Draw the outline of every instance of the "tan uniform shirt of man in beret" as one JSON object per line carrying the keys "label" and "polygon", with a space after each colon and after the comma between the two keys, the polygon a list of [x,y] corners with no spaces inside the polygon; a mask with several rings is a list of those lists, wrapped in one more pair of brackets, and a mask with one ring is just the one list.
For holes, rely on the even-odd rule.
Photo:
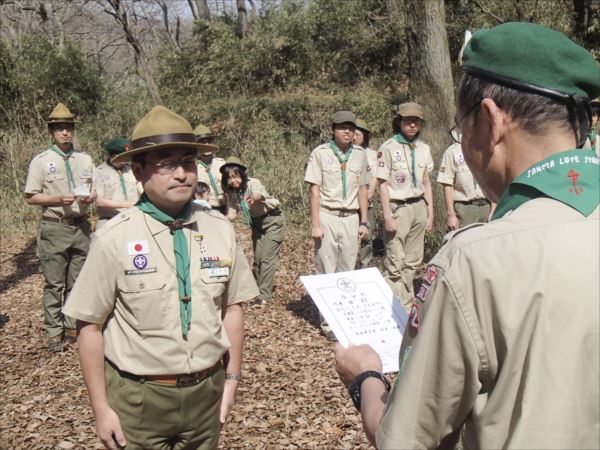
{"label": "tan uniform shirt of man in beret", "polygon": [[438,174],[437,181],[442,184],[447,213],[447,224],[448,230],[454,230],[475,223],[489,221],[495,206],[485,198],[481,188],[475,180],[464,158],[460,143],[454,143],[444,153]]}
{"label": "tan uniform shirt of man in beret", "polygon": [[463,78],[459,87],[456,127],[461,129],[464,157],[487,197],[498,203],[491,222],[453,231],[426,269],[409,318],[399,357],[400,369],[393,388],[389,393],[381,379],[381,360],[369,346],[336,347],[337,369],[345,383],[350,383],[359,404],[366,433],[378,449],[416,449],[453,448],[463,425],[463,449],[579,449],[600,448],[600,316],[599,301],[600,241],[599,226],[600,168],[598,158],[589,150],[581,148],[590,123],[584,103],[600,93],[600,68],[590,53],[558,32],[532,23],[507,23],[475,32],[464,51]]}
{"label": "tan uniform shirt of man in beret", "polygon": [[393,123],[395,135],[382,144],[379,150],[376,175],[380,183],[380,196],[385,228],[384,238],[386,249],[386,255],[383,262],[383,276],[408,312],[413,302],[413,279],[416,270],[423,260],[425,230],[430,231],[433,226],[433,200],[430,175],[433,170],[433,162],[429,146],[420,140],[418,136],[423,122],[423,109],[419,104],[410,102],[399,105]]}
{"label": "tan uniform shirt of man in beret", "polygon": [[[315,262],[317,274],[333,273],[354,270],[359,248],[359,243],[368,233],[368,210],[367,186],[371,179],[366,155],[362,147],[353,147],[352,143],[356,126],[356,116],[349,111],[338,111],[333,115],[332,126],[333,137],[329,143],[321,144],[311,152],[306,169],[304,181],[310,184],[311,234],[314,242]],[[331,341],[335,338],[328,324],[321,317],[321,330]]]}
{"label": "tan uniform shirt of man in beret", "polygon": [[[219,149],[215,145],[215,150],[210,152],[205,152],[199,155],[198,166],[198,181],[203,182],[209,186],[210,190],[210,195],[209,202],[212,208],[225,213],[225,200],[221,185],[221,168],[225,163],[224,159],[213,155]],[[200,123],[194,130],[195,137],[199,143],[214,145],[214,135],[211,129]]]}
{"label": "tan uniform shirt of man in beret", "polygon": [[50,115],[48,122],[48,130],[53,139],[50,148],[33,158],[30,164],[24,191],[27,204],[42,206],[42,219],[38,231],[37,248],[45,283],[43,295],[44,327],[48,336],[48,349],[54,353],[63,350],[63,342],[74,342],[76,338],[75,331],[75,320],[62,314],[61,309],[84,263],[89,247],[90,224],[87,218],[87,206],[94,201],[96,195],[92,185],[94,166],[91,156],[73,147],[75,124],[74,115],[60,102]]}
{"label": "tan uniform shirt of man in beret", "polygon": [[211,146],[197,143],[191,127],[186,120],[165,108],[157,105],[139,122],[133,133],[130,150],[117,156],[114,162],[131,161],[134,173],[143,186],[144,194],[136,206],[121,213],[110,221],[96,234],[89,257],[65,307],[65,313],[78,319],[80,364],[90,396],[97,434],[108,448],[146,449],[170,447],[175,443],[182,448],[217,448],[220,429],[233,405],[235,393],[240,379],[244,329],[241,302],[250,301],[259,293],[242,250],[237,245],[232,225],[223,217],[195,207],[191,200],[197,185],[197,153],[211,151]]}

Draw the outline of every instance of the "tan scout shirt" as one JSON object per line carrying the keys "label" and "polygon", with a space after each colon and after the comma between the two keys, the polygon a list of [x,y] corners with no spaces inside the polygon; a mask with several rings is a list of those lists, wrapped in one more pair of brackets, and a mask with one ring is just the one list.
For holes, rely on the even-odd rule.
{"label": "tan scout shirt", "polygon": [[[26,194],[33,194],[42,193],[48,195],[57,195],[66,194],[73,191],[69,187],[65,163],[61,156],[48,149],[33,158],[29,166],[28,174],[24,190]],[[94,165],[90,156],[83,152],[75,150],[69,160],[73,176],[75,187],[86,184],[92,192],[94,188],[92,181],[93,177]],[[86,206],[76,200],[71,206],[42,206],[42,217],[57,218],[65,218],[78,217],[84,215]]]}
{"label": "tan scout shirt", "polygon": [[[124,179],[127,195],[127,199],[125,199],[117,170],[105,162],[96,168],[94,179],[97,195],[110,200],[121,201],[131,201],[135,203],[139,199],[141,192],[141,186],[137,181],[129,165],[123,166],[122,173]],[[100,218],[110,218],[119,213],[120,209],[107,208],[98,206],[97,211]]]}
{"label": "tan scout shirt", "polygon": [[[411,314],[400,358],[401,369],[377,433],[377,447],[383,449],[416,448],[436,448],[442,437],[465,422],[463,448],[502,449],[545,449],[600,448],[600,370],[599,293],[600,253],[598,208],[587,218],[565,204],[546,198],[538,198],[521,205],[518,209],[493,222],[459,230],[432,260],[423,278],[429,279],[417,294],[416,315]],[[421,328],[414,342],[416,327]]]}
{"label": "tan scout shirt", "polygon": [[268,193],[264,185],[256,178],[249,178],[248,183],[247,194],[251,196],[254,193],[260,193],[265,199],[261,201],[255,201],[249,204],[250,215],[253,217],[259,217],[264,215],[280,206],[280,202]]}
{"label": "tan scout shirt", "polygon": [[214,156],[209,167],[217,185],[218,193],[213,192],[213,187],[210,181],[210,177],[206,169],[200,164],[198,164],[198,181],[206,183],[210,189],[210,197],[209,202],[213,208],[218,208],[224,204],[224,197],[221,186],[221,180],[222,176],[220,170],[220,168],[227,162],[222,158]]}
{"label": "tan scout shirt", "polygon": [[393,138],[384,142],[379,150],[376,177],[388,182],[390,200],[405,200],[424,196],[424,189],[422,183],[424,177],[432,172],[434,167],[429,146],[421,141],[417,141],[415,150],[416,160],[416,187],[413,187],[412,180],[412,165],[411,150],[409,145],[399,143]]}
{"label": "tan scout shirt", "polygon": [[[67,315],[82,321],[105,325],[104,336],[105,356],[122,370],[139,375],[164,375],[196,372],[213,366],[230,347],[221,318],[222,309],[228,305],[253,299],[259,292],[243,252],[236,243],[233,227],[222,215],[196,210],[191,219],[191,227],[183,228],[189,245],[192,291],[192,323],[187,342],[182,338],[179,300],[173,240],[168,227],[134,207],[120,214],[100,229],[93,242],[91,250],[63,311]],[[202,268],[201,257],[217,257],[219,266],[228,268],[227,275],[216,277],[213,268]]]}
{"label": "tan scout shirt", "polygon": [[437,179],[437,182],[448,185],[452,185],[454,194],[454,201],[466,202],[478,199],[485,199],[484,195],[480,187],[476,182],[471,172],[464,159],[460,144],[455,143],[444,152]]}
{"label": "tan scout shirt", "polygon": [[347,163],[346,178],[346,200],[343,199],[341,164],[328,143],[324,143],[315,148],[310,155],[306,169],[304,181],[313,184],[320,186],[320,205],[330,209],[341,210],[359,210],[358,196],[359,186],[368,185],[372,177],[364,148],[354,145],[352,153]]}

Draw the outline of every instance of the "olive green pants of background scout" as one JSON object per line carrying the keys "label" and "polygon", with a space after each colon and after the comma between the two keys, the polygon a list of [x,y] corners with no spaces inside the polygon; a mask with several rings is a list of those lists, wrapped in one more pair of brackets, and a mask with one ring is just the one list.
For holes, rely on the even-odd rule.
{"label": "olive green pants of background scout", "polygon": [[489,213],[491,208],[490,203],[484,200],[476,200],[468,203],[456,202],[455,201],[454,206],[461,228],[474,223],[488,222]]}
{"label": "olive green pants of background scout", "polygon": [[217,449],[220,430],[219,414],[224,382],[224,372],[221,366],[195,386],[180,387],[149,381],[135,380],[120,373],[108,363],[105,363],[105,371],[108,401],[110,406],[118,416],[127,442],[125,450],[184,449]]}
{"label": "olive green pants of background scout", "polygon": [[260,291],[259,300],[268,300],[272,298],[274,279],[278,263],[279,250],[284,238],[284,217],[283,213],[279,208],[264,216],[252,219],[252,237],[254,254],[253,265],[253,273]]}
{"label": "olive green pants of background scout", "polygon": [[37,241],[37,251],[45,281],[43,296],[44,326],[49,337],[59,336],[66,328],[75,329],[75,320],[67,316],[62,315],[61,309],[71,290],[83,266],[89,249],[90,237],[90,226],[87,221],[83,221],[77,225],[70,225],[42,220],[39,227]]}
{"label": "olive green pants of background scout", "polygon": [[359,259],[358,268],[365,268],[369,267],[373,254],[372,243],[374,235],[375,225],[375,208],[369,205],[368,212],[368,218],[369,226],[368,235],[361,242],[359,252]]}
{"label": "olive green pants of background scout", "polygon": [[397,205],[391,204],[392,208],[396,208],[393,215],[396,225],[396,233],[385,232],[386,255],[383,262],[383,275],[386,280],[406,310],[410,311],[413,301],[413,280],[416,269],[422,262],[424,255],[424,240],[427,218],[426,205],[424,200],[411,203]]}

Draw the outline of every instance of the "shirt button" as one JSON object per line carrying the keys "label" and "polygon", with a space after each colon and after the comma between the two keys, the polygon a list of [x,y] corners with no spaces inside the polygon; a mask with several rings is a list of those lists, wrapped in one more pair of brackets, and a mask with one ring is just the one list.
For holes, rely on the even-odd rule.
{"label": "shirt button", "polygon": [[194,353],[192,353],[194,352],[190,353],[190,357],[193,358],[194,358]]}
{"label": "shirt button", "polygon": [[142,289],[146,288],[145,287],[145,284],[142,282],[139,283],[139,288]]}

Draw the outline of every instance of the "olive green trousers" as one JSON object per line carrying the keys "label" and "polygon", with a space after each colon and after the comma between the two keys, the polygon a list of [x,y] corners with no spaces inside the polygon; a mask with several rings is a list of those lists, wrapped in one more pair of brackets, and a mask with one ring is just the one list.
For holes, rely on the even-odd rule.
{"label": "olive green trousers", "polygon": [[484,201],[476,201],[467,203],[455,202],[454,206],[461,228],[474,223],[487,222],[491,207],[489,203]]}
{"label": "olive green trousers", "polygon": [[271,300],[275,275],[279,259],[279,251],[284,238],[285,226],[285,222],[283,212],[278,209],[263,217],[252,218],[252,237],[254,254],[253,265],[253,274],[258,286],[260,292],[259,297],[260,300]]}

